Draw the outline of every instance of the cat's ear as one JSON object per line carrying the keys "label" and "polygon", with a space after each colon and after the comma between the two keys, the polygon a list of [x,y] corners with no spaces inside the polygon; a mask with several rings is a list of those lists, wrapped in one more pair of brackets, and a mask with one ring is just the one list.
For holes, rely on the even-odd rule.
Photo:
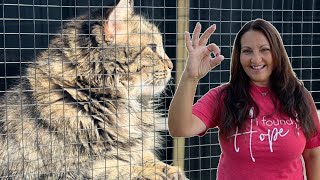
{"label": "cat's ear", "polygon": [[104,24],[104,29],[105,39],[107,42],[111,42],[114,40],[114,36],[117,34],[124,34],[128,32],[127,28],[128,17],[132,16],[133,12],[133,0],[117,0],[117,4],[111,11],[106,19],[105,23]]}

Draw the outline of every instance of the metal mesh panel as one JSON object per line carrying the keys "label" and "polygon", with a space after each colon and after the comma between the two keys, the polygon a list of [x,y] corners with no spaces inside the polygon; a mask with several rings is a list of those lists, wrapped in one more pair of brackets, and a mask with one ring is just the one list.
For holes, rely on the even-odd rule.
{"label": "metal mesh panel", "polygon": [[[195,101],[209,90],[229,80],[230,58],[233,40],[242,25],[251,19],[262,18],[268,20],[278,29],[282,37],[293,68],[297,75],[304,83],[307,89],[311,92],[317,107],[320,108],[320,24],[320,0],[215,0],[204,0],[198,1],[190,0],[190,9],[186,9],[189,13],[189,32],[193,30],[196,22],[201,22],[203,29],[207,28],[213,23],[217,24],[217,30],[209,41],[214,42],[221,47],[221,52],[225,57],[223,63],[210,72],[207,76],[202,79],[198,86]],[[44,0],[3,0],[0,9],[0,89],[1,94],[9,91],[13,84],[22,81],[27,65],[32,65],[38,54],[47,49],[50,41],[54,36],[60,35],[57,29],[72,18],[85,14],[91,9],[107,6],[112,1],[94,0],[76,0],[72,1]],[[175,66],[171,77],[176,75],[175,67],[186,60],[176,58],[176,49],[182,45],[177,44],[177,25],[179,21],[177,17],[178,11],[181,7],[177,7],[178,1],[160,0],[134,0],[135,12],[147,18],[150,22],[155,23],[160,30],[163,37],[165,50]],[[217,129],[212,129],[204,137],[194,137],[185,139],[184,154],[184,169],[188,179],[198,179],[202,180],[215,178],[220,152],[219,143],[217,139]],[[173,153],[174,149],[173,140],[165,129],[168,128],[163,120],[160,133],[164,140],[163,146],[157,150],[160,160],[170,165],[173,161]],[[161,103],[161,108],[155,110],[167,114],[167,110],[176,86],[176,80],[174,79],[168,83],[166,91],[160,97],[156,97]]]}

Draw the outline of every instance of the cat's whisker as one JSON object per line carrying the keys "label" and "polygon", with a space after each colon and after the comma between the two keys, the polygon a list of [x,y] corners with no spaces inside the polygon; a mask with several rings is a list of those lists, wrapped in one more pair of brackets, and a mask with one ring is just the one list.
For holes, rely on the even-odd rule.
{"label": "cat's whisker", "polygon": [[173,84],[174,79],[175,78],[171,77],[168,82],[166,88],[165,86],[165,90],[162,92],[166,93],[163,95],[168,96],[170,96],[165,92],[169,91],[171,96],[172,95],[175,93],[173,92],[174,82]]}
{"label": "cat's whisker", "polygon": [[155,84],[154,77],[152,77],[148,78],[147,80],[145,80],[144,84],[148,85]]}

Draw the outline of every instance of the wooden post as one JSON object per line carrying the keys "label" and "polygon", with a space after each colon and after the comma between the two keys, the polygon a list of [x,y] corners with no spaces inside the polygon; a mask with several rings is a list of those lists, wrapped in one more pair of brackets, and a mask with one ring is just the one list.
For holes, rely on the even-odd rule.
{"label": "wooden post", "polygon": [[[179,82],[187,59],[187,51],[185,45],[184,31],[189,31],[189,0],[177,0],[178,5],[177,6],[178,15],[177,20],[177,37],[176,58],[176,82]],[[185,145],[185,138],[174,138],[173,160],[173,164],[174,166],[178,166],[182,169],[184,169],[184,165]]]}

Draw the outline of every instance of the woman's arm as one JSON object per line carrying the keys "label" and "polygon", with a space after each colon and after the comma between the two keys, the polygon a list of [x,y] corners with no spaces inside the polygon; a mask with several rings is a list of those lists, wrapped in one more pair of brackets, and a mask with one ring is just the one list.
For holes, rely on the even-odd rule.
{"label": "woman's arm", "polygon": [[194,96],[196,87],[197,87],[198,81],[194,80],[188,80],[183,74],[180,82],[173,98],[170,105],[169,110],[169,127],[170,135],[174,137],[188,137],[193,136],[202,132],[205,131],[206,127],[204,123],[199,119],[196,116],[192,115],[192,108]]}
{"label": "woman's arm", "polygon": [[[170,135],[174,137],[188,137],[193,136],[202,132],[206,129],[205,124],[198,118],[192,114],[192,106],[196,88],[199,80],[203,77],[212,69],[216,66],[221,63],[224,58],[220,53],[220,49],[217,45],[213,43],[206,45],[211,34],[215,31],[216,27],[215,25],[210,26],[203,34],[199,37],[201,29],[200,23],[197,23],[193,33],[192,40],[188,31],[185,34],[186,45],[188,52],[188,58],[185,69],[180,80],[178,87],[172,100],[169,109],[168,122]],[[215,58],[211,58],[211,53],[215,53]]]}
{"label": "woman's arm", "polygon": [[303,153],[303,156],[305,163],[306,172],[307,180],[320,180],[320,147],[316,147],[316,148],[309,149],[305,149]]}

